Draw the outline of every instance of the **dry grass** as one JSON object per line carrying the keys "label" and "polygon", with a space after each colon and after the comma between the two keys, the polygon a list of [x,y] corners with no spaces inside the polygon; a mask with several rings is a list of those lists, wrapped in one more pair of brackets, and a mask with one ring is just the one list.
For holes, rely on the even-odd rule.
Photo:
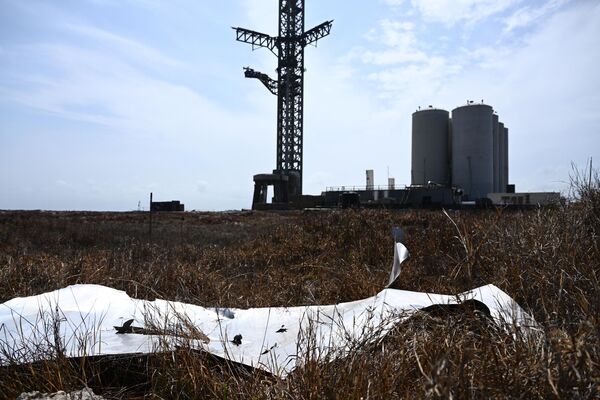
{"label": "dry grass", "polygon": [[[76,283],[97,283],[125,290],[133,297],[152,299],[157,297],[211,306],[246,307],[334,303],[368,297],[378,292],[386,282],[392,261],[392,226],[405,227],[411,257],[404,265],[398,289],[454,294],[489,282],[499,286],[533,314],[542,327],[542,336],[505,335],[474,314],[435,318],[419,314],[396,328],[383,342],[357,347],[347,358],[328,363],[309,360],[284,381],[221,362],[187,349],[130,360],[68,360],[57,355],[55,361],[0,368],[0,396],[9,398],[25,390],[50,390],[78,388],[85,383],[111,397],[184,398],[276,398],[297,399],[338,398],[587,398],[600,397],[600,255],[598,239],[600,223],[599,179],[580,182],[575,203],[550,209],[519,211],[496,210],[475,212],[407,211],[331,211],[325,212],[202,214],[191,213],[155,215],[152,244],[149,239],[146,213],[109,214],[81,213],[0,212],[0,303],[14,297],[37,294]],[[120,367],[129,373],[114,374]]]}

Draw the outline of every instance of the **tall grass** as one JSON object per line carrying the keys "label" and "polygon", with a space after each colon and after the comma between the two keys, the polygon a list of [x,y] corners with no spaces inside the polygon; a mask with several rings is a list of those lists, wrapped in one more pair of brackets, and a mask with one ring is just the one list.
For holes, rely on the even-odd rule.
{"label": "tall grass", "polygon": [[276,214],[261,213],[156,215],[152,243],[147,239],[147,216],[140,213],[118,214],[18,212],[0,212],[0,301],[49,291],[76,283],[97,283],[125,290],[133,297],[153,299],[158,297],[210,306],[245,307],[327,304],[373,296],[387,283],[393,252],[391,227],[403,226],[411,256],[405,263],[396,288],[451,294],[492,282],[513,297],[540,322],[540,336],[506,335],[475,314],[434,317],[421,313],[398,326],[382,341],[357,345],[347,357],[327,364],[310,357],[285,380],[233,366],[189,349],[143,357],[126,368],[123,359],[115,361],[115,367],[133,371],[125,380],[106,378],[107,361],[87,360],[84,367],[70,360],[61,359],[18,367],[0,367],[0,397],[10,397],[25,390],[70,389],[86,384],[115,398],[146,395],[152,398],[259,398],[306,399],[329,398],[600,398],[600,254],[598,243],[600,180],[596,171],[574,175],[571,201],[552,208],[521,211],[502,209],[475,212],[459,211],[359,211],[300,212]]}

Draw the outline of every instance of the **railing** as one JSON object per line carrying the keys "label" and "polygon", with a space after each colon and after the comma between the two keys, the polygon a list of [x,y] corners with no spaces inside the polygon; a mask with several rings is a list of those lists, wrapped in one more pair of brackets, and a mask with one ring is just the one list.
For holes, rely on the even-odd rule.
{"label": "railing", "polygon": [[407,185],[400,184],[396,184],[392,186],[388,185],[377,185],[366,187],[368,186],[334,186],[326,187],[326,192],[354,191],[367,191],[390,190],[400,190],[404,189],[408,187]]}

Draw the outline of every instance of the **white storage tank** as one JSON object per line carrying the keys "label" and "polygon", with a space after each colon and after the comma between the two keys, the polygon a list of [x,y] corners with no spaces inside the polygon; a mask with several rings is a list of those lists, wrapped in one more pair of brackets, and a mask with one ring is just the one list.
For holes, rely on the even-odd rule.
{"label": "white storage tank", "polygon": [[493,118],[493,169],[493,192],[501,192],[501,180],[500,159],[501,155],[500,146],[499,118],[499,117],[495,112]]}
{"label": "white storage tank", "polygon": [[507,192],[507,187],[509,184],[509,139],[508,137],[509,133],[509,129],[506,127],[504,127],[503,134],[501,137],[503,143],[502,145],[503,153],[502,155],[503,159],[502,164],[503,162],[503,168],[501,172],[503,187],[503,192]]}
{"label": "white storage tank", "polygon": [[487,197],[488,193],[494,192],[494,177],[493,136],[493,110],[491,106],[484,104],[470,104],[452,110],[452,184],[462,187],[466,200],[474,200]]}
{"label": "white storage tank", "polygon": [[497,192],[502,193],[506,193],[506,187],[507,183],[504,178],[505,160],[505,143],[504,139],[505,135],[505,130],[504,123],[499,122],[498,126],[499,148],[499,171],[498,169],[499,177],[499,186]]}
{"label": "white storage tank", "polygon": [[430,181],[444,185],[449,185],[450,180],[448,150],[449,124],[449,112],[445,110],[432,108],[429,108],[412,113],[412,152],[411,183],[414,185],[425,185]]}

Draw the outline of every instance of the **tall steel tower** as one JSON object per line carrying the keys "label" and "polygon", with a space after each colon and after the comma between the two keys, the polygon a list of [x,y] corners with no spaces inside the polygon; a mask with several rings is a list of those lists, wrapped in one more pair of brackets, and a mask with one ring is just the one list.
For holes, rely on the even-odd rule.
{"label": "tall steel tower", "polygon": [[302,195],[303,145],[304,75],[304,48],[330,34],[333,21],[327,21],[305,32],[305,0],[279,0],[279,35],[276,37],[242,28],[234,28],[237,40],[258,47],[267,48],[278,57],[278,77],[276,81],[265,74],[245,67],[245,77],[259,79],[269,91],[278,97],[277,122],[277,157],[276,168],[272,174],[263,174],[254,176],[255,187],[253,205],[267,203],[267,186],[274,186],[274,203],[286,203]]}

